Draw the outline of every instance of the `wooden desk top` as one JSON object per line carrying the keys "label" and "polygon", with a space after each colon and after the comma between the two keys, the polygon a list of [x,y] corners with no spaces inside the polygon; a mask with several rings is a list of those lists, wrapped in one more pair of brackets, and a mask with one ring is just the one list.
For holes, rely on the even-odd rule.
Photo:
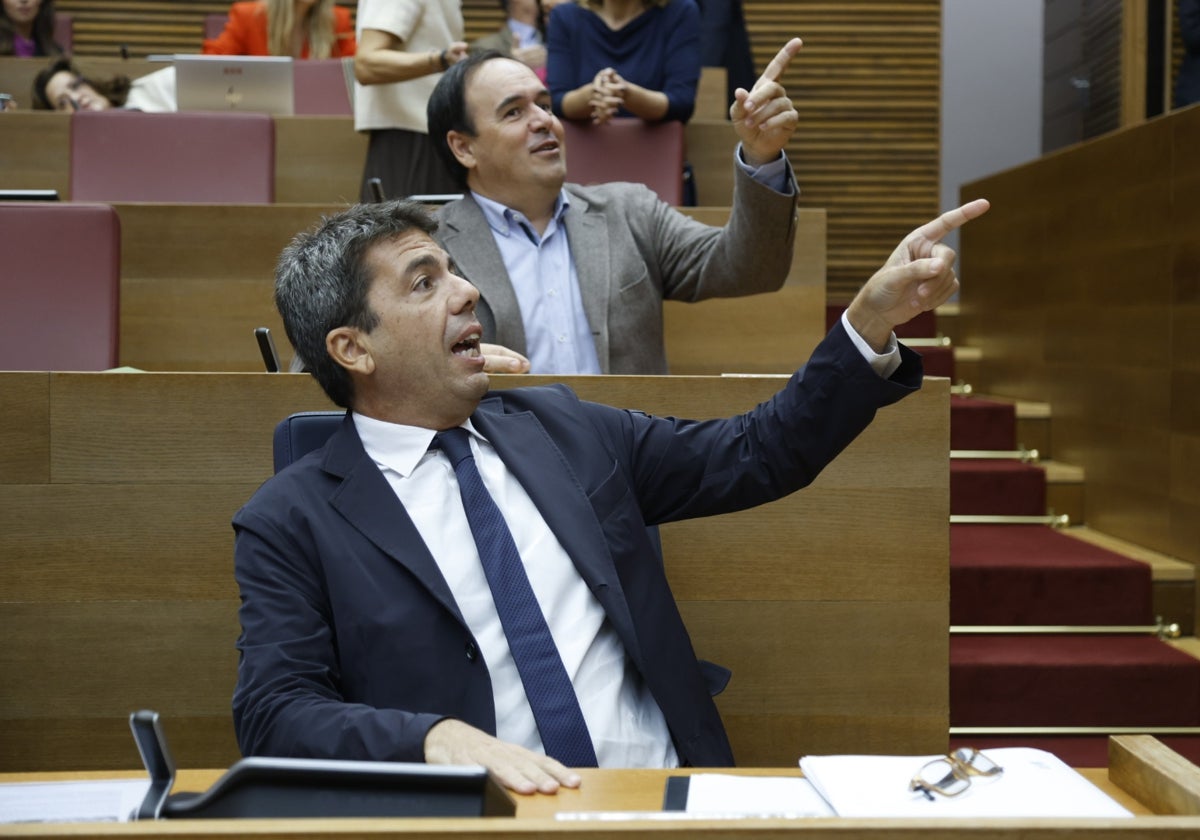
{"label": "wooden desk top", "polygon": [[[731,772],[746,775],[799,776],[799,768],[743,768],[735,770],[582,770],[583,784],[578,790],[562,790],[558,795],[517,796],[517,819],[369,819],[355,820],[161,821],[150,823],[48,825],[28,824],[0,825],[0,837],[252,837],[256,838],[349,837],[403,834],[520,840],[566,831],[586,834],[590,838],[631,838],[658,832],[723,840],[744,836],[771,838],[804,832],[806,838],[913,838],[998,840],[1078,837],[1084,830],[1090,838],[1127,837],[1195,838],[1200,831],[1200,817],[1155,817],[1148,808],[1110,781],[1106,769],[1080,769],[1080,773],[1138,816],[1134,821],[1114,819],[1072,820],[868,820],[830,819],[697,820],[656,822],[558,821],[553,816],[558,812],[610,810],[660,811],[665,778],[682,773]],[[139,771],[0,774],[0,781],[59,781],[143,777]],[[223,770],[183,770],[178,773],[175,791],[200,791],[210,786]]]}

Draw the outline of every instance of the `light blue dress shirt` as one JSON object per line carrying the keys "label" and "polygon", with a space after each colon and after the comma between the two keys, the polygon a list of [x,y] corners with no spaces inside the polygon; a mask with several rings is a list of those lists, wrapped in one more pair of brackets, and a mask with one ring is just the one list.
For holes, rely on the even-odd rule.
{"label": "light blue dress shirt", "polygon": [[[560,191],[551,221],[541,238],[524,215],[477,193],[473,194],[490,227],[519,304],[526,340],[526,352],[533,374],[600,374],[601,370],[592,331],[584,311],[576,270],[563,220],[571,205],[566,191]],[[737,164],[759,183],[783,194],[792,194],[793,188],[785,156],[781,154],[776,160],[756,168],[744,162],[740,143],[734,156]]]}

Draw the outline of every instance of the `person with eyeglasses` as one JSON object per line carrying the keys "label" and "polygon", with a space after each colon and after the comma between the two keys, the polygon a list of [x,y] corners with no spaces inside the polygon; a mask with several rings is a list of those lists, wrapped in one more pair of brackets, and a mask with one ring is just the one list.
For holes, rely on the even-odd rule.
{"label": "person with eyeglasses", "polygon": [[176,108],[174,67],[167,67],[132,80],[127,76],[118,74],[107,78],[97,78],[84,75],[70,57],[63,56],[56,59],[35,76],[32,91],[32,102],[34,110],[47,110],[63,112],[108,110],[116,108],[152,112],[174,112]]}

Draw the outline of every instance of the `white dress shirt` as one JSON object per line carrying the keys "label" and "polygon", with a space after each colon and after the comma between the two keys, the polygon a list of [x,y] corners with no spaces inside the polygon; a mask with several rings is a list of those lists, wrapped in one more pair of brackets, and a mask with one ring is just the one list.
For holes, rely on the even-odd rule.
{"label": "white dress shirt", "polygon": [[[489,444],[467,422],[472,448],[483,482],[505,517],[556,645],[575,690],[601,767],[675,767],[679,762],[662,712],[625,654],[624,648],[600,606],[529,496]],[[365,449],[392,487],[439,567],[487,665],[493,689],[498,738],[540,752],[544,751],[528,700],[499,619],[462,504],[454,469],[441,450],[429,451],[433,430],[387,423],[355,414],[353,419]]]}

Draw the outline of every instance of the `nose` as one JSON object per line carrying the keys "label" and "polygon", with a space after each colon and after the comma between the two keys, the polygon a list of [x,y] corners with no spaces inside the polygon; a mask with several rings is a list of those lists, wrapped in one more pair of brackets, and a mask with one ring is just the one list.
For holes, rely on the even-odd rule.
{"label": "nose", "polygon": [[455,274],[451,275],[454,285],[452,299],[455,313],[464,312],[472,312],[477,304],[480,295],[478,289],[471,282]]}

